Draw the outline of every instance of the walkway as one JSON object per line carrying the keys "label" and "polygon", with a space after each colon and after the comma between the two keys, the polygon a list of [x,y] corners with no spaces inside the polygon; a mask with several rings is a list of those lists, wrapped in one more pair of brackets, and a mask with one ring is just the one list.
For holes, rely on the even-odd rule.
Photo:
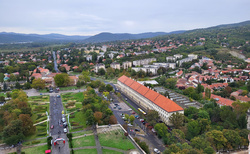
{"label": "walkway", "polygon": [[[102,145],[101,149],[107,149],[116,151],[124,153],[128,152],[127,151],[115,148],[103,146]],[[87,149],[95,149],[98,147],[96,146],[84,146],[86,147],[73,148],[73,150]],[[102,152],[102,151],[101,150],[101,152]]]}
{"label": "walkway", "polygon": [[95,138],[96,147],[97,151],[98,154],[102,154],[101,145],[99,141],[98,135],[97,132],[96,128],[94,125],[94,130],[93,131]]}

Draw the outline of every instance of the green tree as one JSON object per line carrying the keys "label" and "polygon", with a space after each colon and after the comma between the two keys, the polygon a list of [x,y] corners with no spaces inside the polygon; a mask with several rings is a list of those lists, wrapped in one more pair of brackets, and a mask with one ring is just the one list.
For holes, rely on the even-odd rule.
{"label": "green tree", "polygon": [[155,129],[157,133],[160,138],[168,137],[169,135],[167,126],[163,123],[157,123],[154,128]]}
{"label": "green tree", "polygon": [[169,118],[169,122],[173,124],[173,126],[177,129],[181,127],[183,125],[184,121],[184,115],[181,113],[177,112],[172,114],[171,115]]}
{"label": "green tree", "polygon": [[157,122],[160,117],[159,118],[159,113],[157,111],[153,110],[149,110],[147,114],[147,121],[148,121],[150,125],[154,126]]}
{"label": "green tree", "polygon": [[170,89],[175,89],[176,83],[177,83],[177,79],[175,78],[168,78],[166,81],[166,87]]}
{"label": "green tree", "polygon": [[24,138],[22,125],[22,121],[20,120],[13,120],[9,125],[4,128],[3,133],[3,138],[5,143],[9,145],[14,145],[23,140]]}
{"label": "green tree", "polygon": [[220,149],[222,149],[227,142],[227,140],[224,136],[222,132],[218,130],[214,130],[210,131],[206,133],[206,137],[207,139],[214,148],[218,151]]}
{"label": "green tree", "polygon": [[125,119],[128,120],[129,120],[129,115],[127,114],[125,114]]}
{"label": "green tree", "polygon": [[168,154],[177,153],[181,151],[181,150],[176,144],[172,144],[167,148],[166,149],[163,153],[164,154]]}
{"label": "green tree", "polygon": [[194,120],[190,122],[187,124],[187,134],[186,138],[189,140],[190,140],[198,135],[199,135],[199,134],[201,130],[201,128],[198,122],[199,121]]}
{"label": "green tree", "polygon": [[108,91],[109,92],[113,90],[113,87],[109,84],[107,84],[105,88],[107,92]]}
{"label": "green tree", "polygon": [[133,124],[133,123],[135,119],[134,115],[130,115],[129,118],[130,123]]}
{"label": "green tree", "polygon": [[32,88],[39,89],[44,89],[45,87],[45,81],[40,78],[36,79],[35,78],[32,82]]}
{"label": "green tree", "polygon": [[210,99],[211,95],[211,89],[207,88],[205,90],[205,97],[209,99]]}
{"label": "green tree", "polygon": [[205,138],[201,136],[196,136],[198,137],[193,137],[195,138],[191,139],[191,146],[194,148],[201,150],[203,150],[209,146],[210,146],[210,144]]}
{"label": "green tree", "polygon": [[196,89],[196,90],[198,94],[204,92],[204,87],[199,83]]}
{"label": "green tree", "polygon": [[68,85],[70,83],[70,79],[68,75],[69,74],[63,73],[59,74],[56,74],[55,78],[54,76],[55,84],[59,87],[63,87],[64,85],[64,87]]}
{"label": "green tree", "polygon": [[105,75],[105,69],[102,68],[98,70],[98,75],[102,75],[100,76]]}
{"label": "green tree", "polygon": [[4,74],[2,73],[0,73],[0,82],[3,82],[4,80]]}
{"label": "green tree", "polygon": [[239,144],[240,146],[241,138],[238,132],[234,130],[230,130],[224,129],[223,132],[224,137],[227,139],[226,148],[229,150],[233,148],[234,149],[238,148]]}
{"label": "green tree", "polygon": [[203,110],[199,110],[198,115],[199,118],[210,119],[210,117],[207,111]]}
{"label": "green tree", "polygon": [[21,89],[21,86],[19,82],[16,82],[15,87],[17,89]]}

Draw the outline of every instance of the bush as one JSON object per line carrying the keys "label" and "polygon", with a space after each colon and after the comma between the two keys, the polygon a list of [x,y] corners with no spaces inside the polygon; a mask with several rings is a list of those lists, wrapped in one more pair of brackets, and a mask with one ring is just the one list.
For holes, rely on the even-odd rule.
{"label": "bush", "polygon": [[71,150],[71,154],[74,154],[74,150],[72,148]]}
{"label": "bush", "polygon": [[48,149],[51,149],[51,145],[52,147],[51,142],[52,138],[53,140],[52,136],[49,136],[47,139],[47,145]]}
{"label": "bush", "polygon": [[42,141],[36,140],[34,141],[32,141],[31,144],[37,144],[41,142]]}

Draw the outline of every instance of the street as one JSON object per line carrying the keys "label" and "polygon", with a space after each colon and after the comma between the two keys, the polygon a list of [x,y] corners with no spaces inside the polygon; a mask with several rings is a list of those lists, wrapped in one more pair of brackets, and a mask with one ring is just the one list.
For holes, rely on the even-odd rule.
{"label": "street", "polygon": [[[63,132],[63,128],[64,129],[61,121],[63,108],[61,97],[59,98],[56,96],[59,94],[55,93],[51,93],[50,96],[50,130],[50,134],[53,138],[52,149],[52,153],[55,154],[69,154],[70,152],[68,143],[66,133]],[[54,145],[54,141],[59,138],[63,138],[65,141],[65,143],[63,143],[63,140],[59,141],[58,144]],[[52,124],[54,127],[55,128],[51,128]]]}

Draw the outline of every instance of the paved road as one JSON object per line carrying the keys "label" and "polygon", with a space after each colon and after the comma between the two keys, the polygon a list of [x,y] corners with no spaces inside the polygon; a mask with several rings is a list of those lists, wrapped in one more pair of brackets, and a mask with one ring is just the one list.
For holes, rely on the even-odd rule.
{"label": "paved road", "polygon": [[68,143],[66,135],[63,131],[63,129],[64,129],[61,121],[62,117],[62,113],[63,107],[61,99],[57,97],[58,93],[52,93],[50,97],[50,126],[52,125],[55,127],[52,129],[50,129],[50,133],[53,138],[53,142],[56,138],[62,138],[66,140],[65,144],[62,142],[61,141],[59,145],[52,145],[52,150],[53,154],[69,154],[70,152]]}

